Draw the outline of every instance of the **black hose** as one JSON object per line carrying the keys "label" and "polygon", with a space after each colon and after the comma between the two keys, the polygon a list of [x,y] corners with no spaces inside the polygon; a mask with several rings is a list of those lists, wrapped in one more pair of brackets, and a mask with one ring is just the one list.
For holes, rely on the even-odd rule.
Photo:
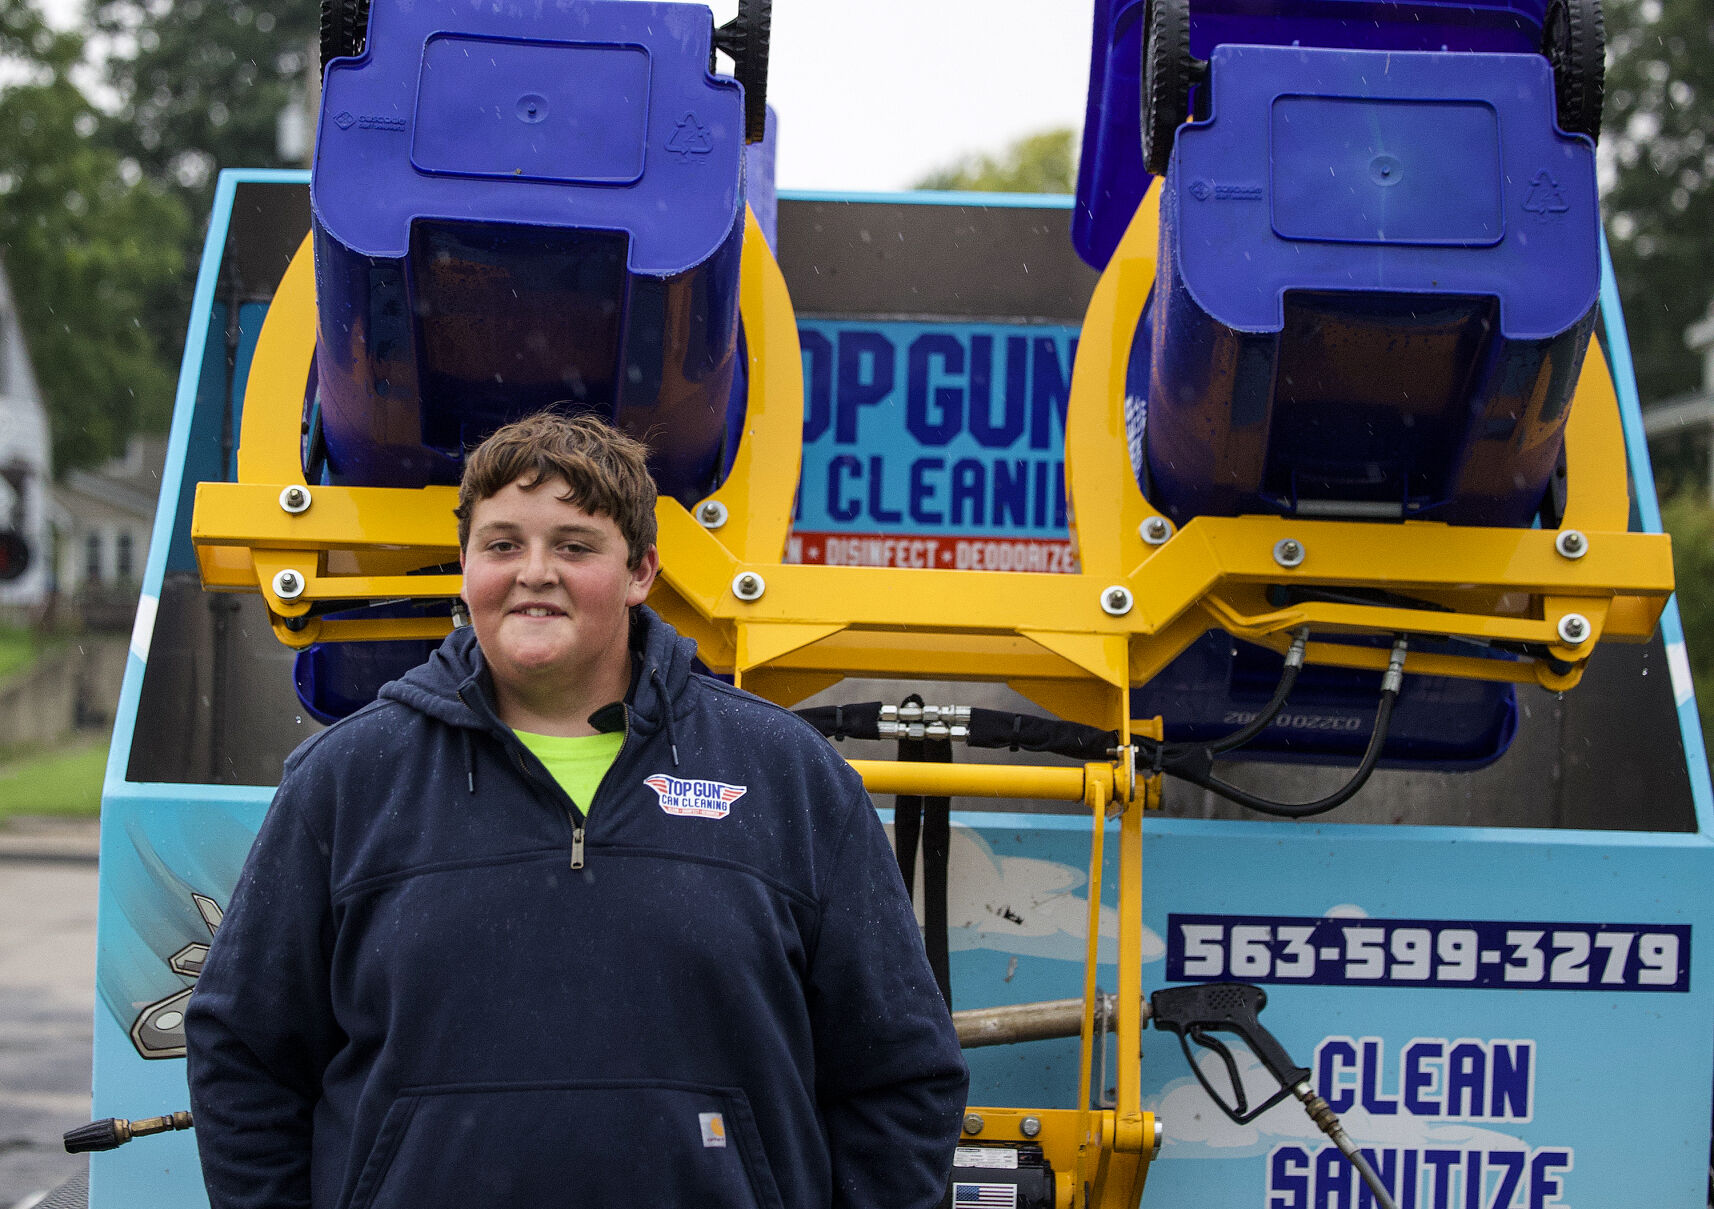
{"label": "black hose", "polygon": [[797,715],[821,732],[825,737],[837,741],[847,738],[875,740],[880,738],[879,726],[882,704],[877,701],[858,704],[811,707],[795,711]]}
{"label": "black hose", "polygon": [[1235,749],[1248,743],[1270,726],[1287,701],[1301,670],[1308,633],[1307,627],[1297,630],[1287,656],[1283,674],[1271,699],[1253,719],[1238,730],[1205,744],[1183,742],[1167,744],[1156,740],[1139,737],[1133,740],[1152,765],[1158,756],[1163,768],[1171,761],[1203,751],[1216,754]]}
{"label": "black hose", "polygon": [[[1080,723],[978,707],[969,711],[966,741],[969,747],[1050,753],[1081,760],[1108,759],[1120,745],[1117,733]],[[1249,743],[1272,723],[1288,700],[1301,670],[1308,633],[1306,628],[1297,631],[1286,657],[1285,668],[1271,699],[1247,725],[1208,743],[1167,743],[1139,736],[1132,739],[1150,766],[1159,763],[1164,767],[1186,757],[1194,759],[1199,753],[1218,754]],[[880,738],[881,704],[877,702],[850,705],[811,707],[794,711],[831,740]]]}
{"label": "black hose", "polygon": [[1360,790],[1373,772],[1387,738],[1392,711],[1402,687],[1407,638],[1401,634],[1396,637],[1382,681],[1382,692],[1368,746],[1354,774],[1340,789],[1312,802],[1297,804],[1279,803],[1253,795],[1214,776],[1212,770],[1213,747],[1182,753],[1161,762],[1161,771],[1198,785],[1249,809],[1276,817],[1303,818],[1324,813],[1344,803]]}
{"label": "black hose", "polygon": [[1102,729],[1084,724],[977,707],[970,710],[967,740],[969,747],[1050,753],[1087,761],[1108,759],[1119,742],[1116,731]]}
{"label": "black hose", "polygon": [[[1162,772],[1208,790],[1249,809],[1276,817],[1303,818],[1328,812],[1352,798],[1372,775],[1388,736],[1392,713],[1402,685],[1406,640],[1401,634],[1393,645],[1369,742],[1355,772],[1339,789],[1315,801],[1296,804],[1271,801],[1227,783],[1213,774],[1213,757],[1248,743],[1272,724],[1292,692],[1302,666],[1308,635],[1305,627],[1295,633],[1280,680],[1269,702],[1249,723],[1223,737],[1204,744],[1174,743],[1135,737],[1138,769]],[[1108,754],[1118,745],[1118,734],[1081,724],[992,710],[972,709],[966,737],[970,746],[1048,752],[1086,760]],[[830,738],[879,738],[881,705],[877,702],[799,710],[798,714]]]}
{"label": "black hose", "polygon": [[1249,809],[1276,817],[1303,818],[1327,812],[1346,802],[1362,788],[1374,770],[1386,739],[1392,711],[1398,695],[1396,690],[1387,690],[1382,694],[1369,744],[1356,771],[1342,787],[1321,799],[1301,804],[1278,803],[1255,796],[1214,776],[1211,771],[1213,751],[1207,748],[1185,753],[1176,760],[1165,763],[1161,771],[1211,791]]}

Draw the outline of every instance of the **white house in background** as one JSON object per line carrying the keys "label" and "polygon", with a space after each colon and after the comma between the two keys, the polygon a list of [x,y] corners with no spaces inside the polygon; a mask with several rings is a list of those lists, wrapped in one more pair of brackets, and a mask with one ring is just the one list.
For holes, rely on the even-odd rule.
{"label": "white house in background", "polygon": [[53,490],[59,534],[59,590],[73,597],[118,597],[134,591],[143,576],[167,444],[164,436],[132,437],[124,454],[91,471],[73,470]]}
{"label": "white house in background", "polygon": [[34,610],[45,604],[50,594],[53,574],[50,529],[51,443],[46,414],[24,341],[8,279],[0,263],[0,530],[13,529],[21,533],[28,550],[28,563],[21,577],[0,582],[0,607]]}

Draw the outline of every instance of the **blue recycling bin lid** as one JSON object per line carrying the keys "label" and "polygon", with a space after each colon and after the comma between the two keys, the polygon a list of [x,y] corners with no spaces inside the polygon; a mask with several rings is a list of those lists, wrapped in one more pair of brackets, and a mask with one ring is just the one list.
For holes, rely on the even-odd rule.
{"label": "blue recycling bin lid", "polygon": [[410,247],[411,224],[418,217],[527,225],[562,223],[629,234],[628,269],[635,274],[668,278],[700,264],[718,250],[741,216],[744,114],[741,85],[708,73],[713,18],[702,4],[585,1],[576,5],[498,6],[423,0],[414,4],[375,6],[364,53],[330,62],[326,70],[311,201],[319,226],[355,253],[377,259],[404,258]]}
{"label": "blue recycling bin lid", "polygon": [[1418,52],[1385,53],[1293,47],[1227,45],[1215,50],[1211,63],[1213,101],[1210,119],[1182,126],[1167,184],[1168,222],[1185,287],[1208,315],[1237,332],[1273,332],[1283,327],[1284,294],[1293,288],[1425,296],[1489,296],[1498,298],[1500,331],[1509,340],[1546,340],[1576,326],[1591,311],[1599,285],[1599,232],[1594,150],[1589,138],[1561,133],[1554,121],[1554,84],[1548,63],[1537,55]]}

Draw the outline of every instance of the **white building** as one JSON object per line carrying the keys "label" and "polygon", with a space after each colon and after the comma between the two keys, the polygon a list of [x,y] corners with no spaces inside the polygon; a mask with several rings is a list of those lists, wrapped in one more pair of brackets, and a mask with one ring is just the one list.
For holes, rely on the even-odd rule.
{"label": "white building", "polygon": [[107,596],[119,600],[133,593],[143,577],[165,455],[165,436],[137,436],[132,438],[123,454],[95,470],[69,472],[53,490],[59,530],[58,588],[68,596],[90,600]]}
{"label": "white building", "polygon": [[22,334],[4,266],[0,264],[0,530],[13,529],[22,535],[28,554],[26,567],[20,577],[0,581],[0,607],[32,611],[44,606],[50,594],[53,574],[50,533],[49,494],[52,477],[50,437],[46,414]]}

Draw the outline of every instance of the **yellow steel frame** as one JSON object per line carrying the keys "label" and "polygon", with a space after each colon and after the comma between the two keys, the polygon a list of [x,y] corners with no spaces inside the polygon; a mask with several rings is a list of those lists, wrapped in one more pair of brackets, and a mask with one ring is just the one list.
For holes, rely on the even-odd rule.
{"label": "yellow steel frame", "polygon": [[[1557,552],[1554,531],[1250,517],[1197,517],[1159,547],[1144,542],[1140,526],[1155,515],[1130,468],[1123,426],[1123,378],[1141,309],[1153,280],[1157,222],[1151,194],[1098,284],[1083,327],[1068,409],[1065,463],[1081,573],[1070,575],[782,565],[800,451],[801,377],[795,322],[783,280],[752,219],[748,229],[740,290],[752,367],[748,428],[733,471],[714,495],[729,517],[717,530],[703,527],[675,500],[662,500],[659,513],[663,570],[655,607],[699,642],[705,661],[775,700],[795,701],[850,674],[992,679],[998,673],[1043,706],[1081,720],[1111,724],[1105,708],[1078,705],[1090,680],[1116,686],[1146,681],[1211,626],[1281,650],[1298,626],[1313,627],[1310,662],[1380,668],[1387,651],[1325,640],[1329,635],[1409,633],[1538,646],[1549,660],[1411,654],[1409,671],[1570,687],[1599,638],[1640,641],[1650,634],[1672,586],[1668,538],[1627,532],[1629,510],[1623,439],[1612,383],[1598,346],[1591,346],[1569,415],[1565,444],[1570,492],[1564,525],[1584,533],[1586,554],[1574,560]],[[451,488],[394,489],[306,485],[298,457],[302,402],[314,341],[313,274],[307,240],[279,287],[259,343],[246,397],[236,482],[199,485],[193,533],[206,587],[263,593],[281,641],[298,648],[320,641],[439,636],[445,620],[332,621],[312,614],[336,602],[455,596],[458,576],[408,573],[457,559]],[[1378,589],[1423,600],[1423,608],[1325,603],[1270,606],[1267,585],[1291,584]],[[1572,647],[1559,638],[1558,622],[1572,611],[1588,620],[1588,639]],[[1282,537],[1297,540],[1307,554],[1297,567],[1281,568],[1272,551]],[[295,485],[311,492],[311,507],[295,515],[280,506],[281,489]],[[745,572],[760,575],[766,589],[754,600],[739,600],[732,583]],[[296,570],[304,590],[289,600],[273,591],[277,571]],[[1130,593],[1130,610],[1112,616],[1100,604],[1114,587]]]}
{"label": "yellow steel frame", "polygon": [[[1128,734],[1160,731],[1130,719],[1128,687],[1148,680],[1211,626],[1283,650],[1293,629],[1311,626],[1310,662],[1381,668],[1388,650],[1327,640],[1335,636],[1407,633],[1541,646],[1558,662],[1411,653],[1409,671],[1570,687],[1599,638],[1641,641],[1650,634],[1673,584],[1666,537],[1630,533],[1623,439],[1615,395],[1598,347],[1591,347],[1570,413],[1565,441],[1570,497],[1564,524],[1586,535],[1586,554],[1574,560],[1557,552],[1554,532],[1248,517],[1197,517],[1158,547],[1142,540],[1143,523],[1158,515],[1141,493],[1128,456],[1121,402],[1131,343],[1154,275],[1159,221],[1150,195],[1098,283],[1084,323],[1068,405],[1066,463],[1079,573],[1041,574],[783,565],[801,453],[802,379],[795,318],[784,281],[752,215],[746,224],[740,303],[751,362],[745,436],[728,479],[709,498],[725,507],[725,523],[708,529],[671,498],[658,506],[662,573],[650,603],[698,644],[704,661],[760,694],[789,705],[850,675],[1004,681],[1055,714]],[[251,366],[235,482],[198,485],[192,531],[205,587],[263,594],[278,638],[293,648],[328,641],[442,636],[447,620],[339,620],[317,615],[342,602],[455,597],[459,576],[411,573],[457,560],[453,490],[308,485],[297,452],[315,331],[312,259],[306,238],[275,295]],[[1093,820],[1081,1085],[1075,1110],[980,1108],[984,1139],[1017,1139],[1025,1113],[1043,1122],[1038,1141],[1061,1176],[1059,1206],[1135,1206],[1153,1153],[1154,1121],[1139,1104],[1141,813],[1159,800],[1158,778],[1134,784],[1123,760],[1071,769],[856,763],[871,791],[1083,800]],[[1111,817],[1118,818],[1120,931],[1117,1107],[1091,1109],[1094,991],[1103,854]],[[1286,583],[1381,590],[1424,601],[1424,607],[1309,603],[1272,608],[1265,588]],[[1572,647],[1559,639],[1558,620],[1572,611],[1587,619],[1589,638]],[[1297,567],[1279,566],[1272,550],[1289,537],[1307,552]],[[274,589],[277,574],[290,569],[302,590],[286,599]],[[296,513],[281,506],[283,491],[307,491],[310,506]],[[747,575],[762,589],[741,599],[735,587]],[[1129,599],[1122,611],[1102,607],[1118,593]]]}
{"label": "yellow steel frame", "polygon": [[[1032,1141],[1041,1145],[1056,1174],[1058,1208],[1127,1209],[1138,1204],[1156,1147],[1156,1117],[1141,1107],[1142,959],[1142,819],[1145,809],[1159,804],[1159,775],[1131,784],[1127,762],[1069,767],[1031,767],[961,764],[934,765],[852,760],[870,792],[1084,801],[1092,821],[1080,1055],[1078,1108],[1065,1110],[1012,1107],[974,1107],[968,1110],[982,1120],[979,1134],[966,1128],[966,1136],[984,1141]],[[1110,819],[1118,817],[1117,1017],[1113,1027],[1116,1071],[1114,1108],[1094,1108],[1092,1082],[1098,1033],[1095,1013],[1104,859]],[[1022,1132],[1024,1117],[1035,1117],[1043,1126],[1034,1138]],[[1158,738],[1158,726],[1146,727]]]}

